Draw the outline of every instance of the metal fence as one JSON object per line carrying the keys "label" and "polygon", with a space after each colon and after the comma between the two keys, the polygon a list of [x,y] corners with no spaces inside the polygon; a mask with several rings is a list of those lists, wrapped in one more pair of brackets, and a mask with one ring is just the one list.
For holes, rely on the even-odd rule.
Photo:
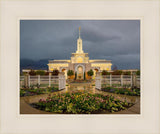
{"label": "metal fence", "polygon": [[42,88],[49,87],[59,87],[59,89],[65,88],[65,84],[67,83],[65,83],[66,79],[65,81],[65,77],[64,75],[54,76],[49,75],[47,76],[42,76],[38,75],[34,76],[26,75],[28,76],[20,76],[20,86],[21,88],[25,86],[30,87],[38,87]]}

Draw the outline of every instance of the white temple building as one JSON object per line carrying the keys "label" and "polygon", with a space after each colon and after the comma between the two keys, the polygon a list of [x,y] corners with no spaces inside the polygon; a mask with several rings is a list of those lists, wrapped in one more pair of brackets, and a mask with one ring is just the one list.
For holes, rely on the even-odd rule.
{"label": "white temple building", "polygon": [[84,79],[84,72],[87,78],[87,70],[88,72],[91,68],[94,72],[94,74],[93,78],[95,77],[96,71],[102,72],[100,71],[104,70],[111,71],[111,67],[112,65],[111,60],[100,59],[90,60],[88,54],[83,51],[83,46],[82,39],[80,35],[80,31],[81,29],[79,27],[79,38],[77,40],[77,48],[76,52],[71,54],[71,59],[65,60],[49,60],[48,66],[48,70],[51,71],[53,71],[55,69],[59,70],[61,72],[65,72],[66,77],[67,75],[67,70],[73,70],[75,74],[76,72],[77,74],[77,78],[75,79]]}

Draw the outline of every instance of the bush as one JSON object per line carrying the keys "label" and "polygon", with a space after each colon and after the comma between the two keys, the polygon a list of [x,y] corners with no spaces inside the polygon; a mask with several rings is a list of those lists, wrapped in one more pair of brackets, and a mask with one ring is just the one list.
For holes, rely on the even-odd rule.
{"label": "bush", "polygon": [[140,89],[133,89],[133,91],[127,88],[118,88],[110,87],[106,87],[101,89],[106,92],[110,92],[118,94],[123,94],[133,96],[140,96]]}
{"label": "bush", "polygon": [[36,73],[36,75],[45,75],[45,71],[43,70],[37,70]]}
{"label": "bush", "polygon": [[20,89],[20,97],[27,96],[39,95],[40,94],[51,93],[59,90],[60,89],[56,87],[52,87],[43,89],[44,88],[39,88],[35,89],[33,86],[32,88]]}
{"label": "bush", "polygon": [[136,75],[140,75],[140,71],[139,69],[136,73]]}
{"label": "bush", "polygon": [[75,75],[74,74],[73,70],[68,70],[67,73],[68,77],[69,76]]}
{"label": "bush", "polygon": [[112,72],[112,75],[121,75],[122,73],[122,71],[120,70],[114,70],[116,71]]}
{"label": "bush", "polygon": [[125,72],[123,72],[123,75],[131,75],[131,72],[129,71]]}
{"label": "bush", "polygon": [[88,76],[93,76],[93,70],[91,69],[87,72]]}
{"label": "bush", "polygon": [[59,72],[56,68],[54,71],[53,69],[52,75],[58,75],[59,73]]}
{"label": "bush", "polygon": [[102,75],[110,75],[110,73],[105,70],[103,70],[102,73]]}
{"label": "bush", "polygon": [[29,73],[29,75],[36,75],[36,72],[33,70],[32,69]]}
{"label": "bush", "polygon": [[49,72],[45,72],[45,75],[49,75]]}

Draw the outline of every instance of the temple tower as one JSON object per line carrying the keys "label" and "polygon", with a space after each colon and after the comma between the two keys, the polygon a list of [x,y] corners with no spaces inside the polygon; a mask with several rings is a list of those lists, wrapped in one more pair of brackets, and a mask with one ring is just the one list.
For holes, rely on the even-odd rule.
{"label": "temple tower", "polygon": [[79,26],[79,38],[77,40],[77,49],[76,53],[83,53],[83,49],[82,46],[83,48],[82,44],[82,40],[80,36],[80,32],[81,28]]}

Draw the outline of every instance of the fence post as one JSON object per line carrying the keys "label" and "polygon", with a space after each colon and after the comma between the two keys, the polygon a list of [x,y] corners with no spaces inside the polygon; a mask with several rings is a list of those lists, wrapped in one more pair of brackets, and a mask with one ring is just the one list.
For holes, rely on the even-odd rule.
{"label": "fence post", "polygon": [[30,89],[30,75],[28,75],[28,86]]}
{"label": "fence post", "polygon": [[28,87],[28,75],[25,75],[24,78],[24,86],[27,87]]}
{"label": "fence post", "polygon": [[121,75],[121,86],[123,86],[123,75]]}
{"label": "fence post", "polygon": [[59,90],[64,89],[65,89],[65,76],[64,72],[60,72],[58,76],[59,82]]}
{"label": "fence post", "polygon": [[97,72],[96,75],[95,88],[101,90],[101,83],[103,79],[102,77],[101,79],[100,72]]}
{"label": "fence post", "polygon": [[131,88],[132,86],[132,75],[130,75],[131,77]]}
{"label": "fence post", "polygon": [[40,85],[40,75],[38,75],[38,85]]}
{"label": "fence post", "polygon": [[49,87],[51,87],[51,73],[49,73]]}
{"label": "fence post", "polygon": [[112,75],[110,73],[110,88],[112,85]]}
{"label": "fence post", "polygon": [[135,74],[133,74],[133,85],[132,83],[133,87],[135,87],[137,86],[137,79]]}

